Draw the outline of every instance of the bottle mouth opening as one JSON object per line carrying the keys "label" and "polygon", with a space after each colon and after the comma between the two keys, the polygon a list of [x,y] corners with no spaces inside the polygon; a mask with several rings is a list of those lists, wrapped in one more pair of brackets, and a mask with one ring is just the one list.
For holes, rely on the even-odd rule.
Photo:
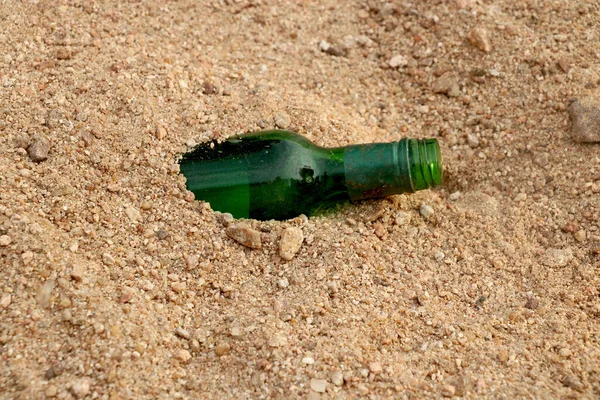
{"label": "bottle mouth opening", "polygon": [[443,178],[443,173],[441,153],[438,141],[435,139],[412,139],[409,146],[410,162],[410,171],[412,184],[414,191],[426,189],[441,185]]}

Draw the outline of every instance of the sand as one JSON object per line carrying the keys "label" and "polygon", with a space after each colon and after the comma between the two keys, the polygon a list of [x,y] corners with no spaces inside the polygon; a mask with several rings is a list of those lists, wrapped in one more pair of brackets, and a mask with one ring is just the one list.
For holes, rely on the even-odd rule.
{"label": "sand", "polygon": [[[581,144],[572,137],[568,106],[575,97],[597,104],[600,81],[599,1],[474,1],[291,1],[247,0],[161,2],[7,1],[0,5],[0,399],[196,399],[508,398],[600,398],[599,144]],[[245,248],[226,234],[234,222],[188,196],[176,159],[198,143],[275,126],[295,130],[322,146],[391,141],[406,137],[435,137],[440,141],[445,167],[445,183],[438,189],[351,204],[330,215],[281,221],[245,221],[247,228],[260,232],[260,249]],[[298,251],[280,251],[280,238],[285,229],[304,238]]]}

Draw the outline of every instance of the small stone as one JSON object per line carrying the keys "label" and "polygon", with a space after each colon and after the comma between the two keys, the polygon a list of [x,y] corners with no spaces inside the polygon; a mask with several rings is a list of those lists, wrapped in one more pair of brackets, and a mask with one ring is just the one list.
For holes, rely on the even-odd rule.
{"label": "small stone", "polygon": [[184,349],[178,351],[174,354],[174,358],[180,362],[181,363],[187,363],[192,357],[189,351]]}
{"label": "small stone", "polygon": [[199,264],[199,259],[197,255],[191,254],[190,255],[186,255],[184,258],[188,269],[195,269]]}
{"label": "small stone", "polygon": [[321,41],[319,44],[319,49],[327,54],[334,56],[343,56],[347,55],[347,48],[336,45],[332,45],[326,41]]}
{"label": "small stone", "polygon": [[524,307],[533,310],[535,310],[539,308],[540,303],[538,299],[534,297],[528,297],[524,306]]}
{"label": "small stone", "polygon": [[527,200],[527,194],[522,192],[518,194],[517,194],[514,199],[515,202],[521,202]]}
{"label": "small stone", "polygon": [[275,120],[275,124],[278,128],[282,129],[286,129],[290,126],[291,122],[290,116],[285,113],[280,113],[276,115]]}
{"label": "small stone", "polygon": [[323,393],[326,391],[328,384],[329,383],[325,380],[321,379],[316,379],[312,378],[310,382],[310,388],[314,391],[319,393]]}
{"label": "small stone", "polygon": [[282,288],[287,288],[289,286],[289,282],[287,278],[283,277],[285,278],[281,278],[278,282],[279,287]]}
{"label": "small stone", "polygon": [[282,258],[287,261],[292,260],[296,254],[300,249],[304,240],[303,232],[300,228],[296,227],[289,227],[284,229],[281,235],[281,239],[279,245],[279,253]]}
{"label": "small stone", "polygon": [[380,362],[374,362],[369,364],[369,369],[373,374],[377,375],[382,373],[383,372],[383,368]]}
{"label": "small stone", "polygon": [[178,81],[179,88],[183,90],[188,89],[188,85],[186,81],[182,79]]}
{"label": "small stone", "polygon": [[306,400],[322,400],[322,398],[320,394],[316,392],[312,391],[310,391],[306,398]]}
{"label": "small stone", "polygon": [[276,334],[269,340],[268,345],[271,347],[280,347],[287,346],[288,342],[287,337],[283,334]]}
{"label": "small stone", "polygon": [[156,138],[160,140],[164,139],[167,135],[167,130],[164,126],[160,125],[157,125],[155,130],[155,134]]}
{"label": "small stone", "polygon": [[315,360],[311,357],[305,357],[302,359],[302,363],[307,365],[311,365],[314,364]]}
{"label": "small stone", "polygon": [[498,354],[498,360],[503,363],[506,363],[509,359],[509,355],[507,350],[503,349],[501,349]]}
{"label": "small stone", "polygon": [[369,16],[369,12],[366,10],[362,9],[358,11],[358,14],[357,14],[360,19],[367,19]]}
{"label": "small stone", "polygon": [[56,53],[56,58],[59,60],[67,60],[71,59],[72,55],[72,53],[69,49],[65,47],[62,47],[58,49]]}
{"label": "small stone", "polygon": [[262,248],[262,244],[260,232],[252,228],[248,225],[244,223],[239,223],[227,227],[226,232],[228,236],[244,246],[254,249],[258,249]]}
{"label": "small stone", "polygon": [[407,225],[410,224],[412,218],[411,214],[403,211],[399,211],[396,215],[395,217],[395,221],[396,225],[401,226]]}
{"label": "small stone", "polygon": [[582,99],[581,101],[577,100],[573,101],[569,107],[569,112],[572,122],[572,136],[574,141],[582,143],[587,143],[600,142],[600,103],[593,101],[590,99]]}
{"label": "small stone", "polygon": [[213,83],[206,81],[203,85],[203,93],[207,95],[209,95],[216,94],[218,91],[216,87]]}
{"label": "small stone", "polygon": [[561,348],[559,351],[559,355],[566,358],[570,356],[572,353],[570,349],[568,348]]}
{"label": "small stone", "polygon": [[156,237],[160,240],[164,240],[168,238],[169,237],[169,233],[165,230],[161,228],[155,233]]}
{"label": "small stone", "polygon": [[141,217],[140,211],[131,206],[129,206],[125,208],[125,213],[130,220],[131,222],[136,223]]}
{"label": "small stone", "polygon": [[227,343],[219,343],[215,348],[215,354],[220,357],[226,355],[230,353],[231,348],[229,344]]}
{"label": "small stone", "polygon": [[171,288],[174,292],[179,293],[181,293],[186,290],[186,283],[184,282],[172,282],[171,284]]}
{"label": "small stone", "polygon": [[128,303],[133,298],[133,294],[130,290],[124,289],[126,290],[123,290],[119,298],[119,302],[123,304],[126,303]]}
{"label": "small stone", "polygon": [[12,297],[11,294],[4,294],[0,299],[0,307],[5,308],[6,308],[10,305],[12,301]]}
{"label": "small stone", "polygon": [[467,136],[467,145],[468,143],[469,147],[474,148],[478,147],[480,143],[478,138],[476,135],[472,134],[469,133]]}
{"label": "small stone", "polygon": [[357,387],[358,393],[364,396],[368,395],[369,391],[369,390],[367,386],[363,384],[359,384]]}
{"label": "small stone", "polygon": [[564,249],[552,248],[548,248],[545,252],[541,258],[541,263],[546,266],[551,267],[564,267],[570,262],[573,257],[572,250],[569,248]]}
{"label": "small stone", "polygon": [[397,68],[404,67],[408,65],[408,60],[405,56],[401,55],[394,55],[388,62],[389,66],[393,68]]}
{"label": "small stone", "polygon": [[17,135],[14,139],[14,143],[15,147],[23,149],[27,149],[28,148],[30,144],[30,140],[27,134],[18,134]]}
{"label": "small stone", "polygon": [[29,156],[31,160],[35,162],[39,162],[43,161],[47,159],[50,148],[50,141],[45,138],[39,137],[35,138],[27,150]]}
{"label": "small stone", "polygon": [[115,261],[113,257],[108,253],[103,253],[102,258],[103,261],[105,265],[110,266],[114,265]]}
{"label": "small stone", "polygon": [[98,322],[93,325],[94,332],[98,335],[101,334],[105,331],[105,327],[103,323]]}
{"label": "small stone", "polygon": [[332,383],[336,386],[342,386],[344,382],[343,375],[340,371],[336,371],[331,374],[331,379]]}
{"label": "small stone", "polygon": [[461,195],[460,191],[456,191],[449,195],[449,200],[453,201],[457,201],[460,197]]}
{"label": "small stone", "polygon": [[432,89],[434,93],[446,94],[449,97],[456,97],[460,95],[460,89],[458,83],[455,78],[449,76],[445,76],[436,80],[433,84]]}
{"label": "small stone", "polygon": [[55,280],[48,280],[42,285],[38,291],[36,296],[36,300],[38,304],[41,308],[48,308],[51,304],[51,295],[53,290],[55,286]]}
{"label": "small stone", "polygon": [[151,201],[144,201],[141,206],[142,210],[146,210],[145,211],[152,209],[153,205]]}
{"label": "small stone", "polygon": [[491,51],[491,45],[488,32],[487,30],[481,27],[479,27],[470,31],[467,37],[468,41],[475,47],[485,52]]}
{"label": "small stone", "polygon": [[178,336],[184,339],[189,340],[191,337],[191,335],[189,331],[183,328],[179,327],[180,328],[177,328],[175,332],[177,336]]}
{"label": "small stone", "polygon": [[564,73],[568,73],[570,71],[572,62],[571,63],[571,59],[567,57],[561,57],[556,62],[558,66]]}
{"label": "small stone", "polygon": [[231,336],[235,338],[239,338],[243,335],[243,331],[241,327],[237,326],[235,326],[231,328],[230,332]]}
{"label": "small stone", "polygon": [[441,393],[443,397],[452,397],[455,395],[456,391],[456,390],[455,386],[451,385],[447,384],[449,385],[444,385],[442,388]]}
{"label": "small stone", "polygon": [[587,236],[586,231],[582,229],[580,230],[579,230],[575,233],[574,234],[574,238],[579,242],[583,242],[586,240]]}
{"label": "small stone", "polygon": [[48,385],[44,393],[46,396],[51,398],[56,396],[58,393],[58,388],[54,385]]}
{"label": "small stone", "polygon": [[538,166],[543,168],[544,167],[549,164],[549,154],[545,152],[541,152],[536,154],[533,159],[533,163]]}
{"label": "small stone", "polygon": [[81,282],[83,279],[83,277],[85,269],[82,265],[78,264],[77,264],[72,267],[70,274],[71,279],[76,280],[74,281]]}
{"label": "small stone", "polygon": [[426,204],[422,204],[420,208],[420,213],[424,218],[428,219],[432,217],[434,213],[434,209],[430,206]]}
{"label": "small stone", "polygon": [[232,214],[228,213],[220,213],[218,214],[217,215],[217,219],[223,226],[227,227],[233,223],[234,221]]}
{"label": "small stone", "polygon": [[75,382],[71,387],[71,391],[76,398],[83,398],[89,394],[90,390],[90,383],[88,379],[84,378]]}

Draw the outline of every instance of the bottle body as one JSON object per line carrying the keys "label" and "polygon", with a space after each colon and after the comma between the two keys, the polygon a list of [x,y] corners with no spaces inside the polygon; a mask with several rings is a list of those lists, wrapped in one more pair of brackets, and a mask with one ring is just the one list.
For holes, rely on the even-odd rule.
{"label": "bottle body", "polygon": [[[187,180],[187,188],[195,194],[196,199],[209,202],[213,210],[231,213],[235,218],[274,219],[283,220],[302,214],[311,215],[336,203],[349,200],[357,200],[414,191],[441,184],[441,161],[439,157],[439,148],[434,139],[429,146],[434,152],[413,154],[428,146],[409,146],[411,140],[418,144],[415,139],[404,139],[400,142],[359,145],[335,148],[324,148],[317,146],[299,134],[287,131],[274,130],[254,133],[231,138],[221,143],[204,143],[185,155],[180,162],[181,170]],[[410,163],[405,162],[412,153],[413,157],[429,159],[429,166],[416,165],[431,172],[427,174],[430,179],[415,186],[411,173]],[[412,171],[413,177],[422,173]]]}

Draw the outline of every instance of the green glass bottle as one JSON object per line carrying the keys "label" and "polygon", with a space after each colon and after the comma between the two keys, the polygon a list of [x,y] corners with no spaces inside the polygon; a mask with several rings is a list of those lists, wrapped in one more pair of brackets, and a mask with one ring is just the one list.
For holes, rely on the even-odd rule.
{"label": "green glass bottle", "polygon": [[297,133],[279,130],[257,132],[233,137],[221,143],[210,142],[199,145],[180,159],[180,169],[187,181],[187,189],[194,193],[196,199],[209,202],[213,210],[231,214],[236,218],[251,218],[261,220],[284,220],[303,214],[310,216],[338,202],[374,198],[431,188],[441,184],[443,173],[439,146],[436,139],[403,139],[397,142],[364,144],[333,148],[319,147]]}

